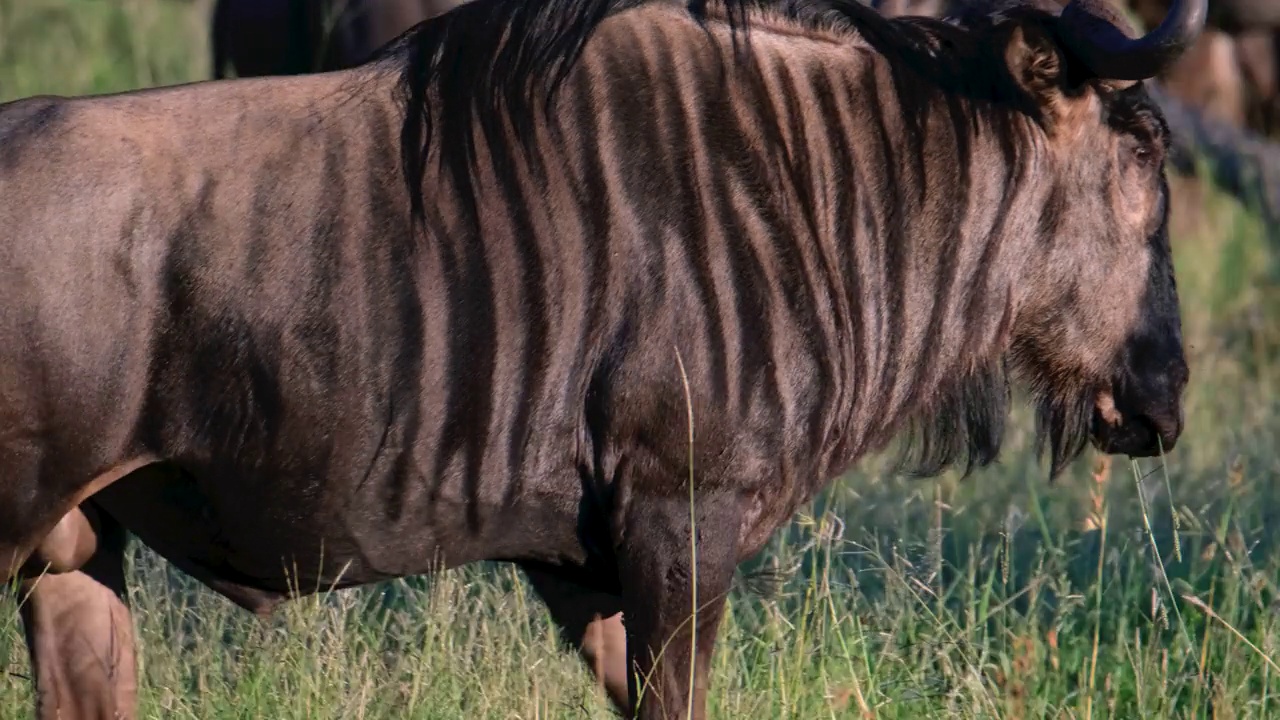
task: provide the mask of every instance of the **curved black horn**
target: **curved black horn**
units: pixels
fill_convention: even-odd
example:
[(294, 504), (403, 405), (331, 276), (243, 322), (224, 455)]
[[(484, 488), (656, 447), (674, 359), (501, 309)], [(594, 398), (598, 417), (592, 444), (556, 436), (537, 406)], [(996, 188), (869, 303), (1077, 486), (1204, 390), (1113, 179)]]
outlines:
[(1098, 79), (1139, 81), (1152, 78), (1171, 65), (1197, 38), (1205, 25), (1208, 0), (1175, 0), (1160, 25), (1141, 38), (1130, 38), (1117, 23), (1114, 9), (1106, 5), (1109, 0), (1071, 0), (1060, 15), (1064, 41)]

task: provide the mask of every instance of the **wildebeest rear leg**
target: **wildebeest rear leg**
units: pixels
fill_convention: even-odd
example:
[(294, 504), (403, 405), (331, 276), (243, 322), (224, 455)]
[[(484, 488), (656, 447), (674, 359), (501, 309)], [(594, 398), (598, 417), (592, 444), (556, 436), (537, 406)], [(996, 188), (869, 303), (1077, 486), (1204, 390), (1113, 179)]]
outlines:
[(136, 710), (136, 674), (132, 621), (125, 602), (124, 555), (126, 536), (124, 529), (111, 518), (100, 516), (94, 524), (97, 528), (96, 547), (78, 570), (22, 579), (20, 606), (37, 694), (37, 716), (43, 720), (77, 720), (105, 718), (133, 718)]
[[(689, 500), (678, 495), (670, 497), (631, 496), (622, 512), (623, 526), (619, 528), (617, 553), (628, 647), (629, 693), (637, 707), (636, 716), (648, 720), (686, 718), (692, 693), (692, 718), (705, 718), (705, 696), (713, 647), (736, 562), (741, 511), (738, 497), (729, 494), (696, 499), (696, 567), (691, 556), (691, 524)], [(695, 585), (697, 613), (693, 613)], [(690, 688), (690, 662), (694, 671)]]
[(559, 627), (564, 641), (578, 650), (581, 656), (618, 710), (625, 713), (629, 710), (627, 674), (626, 638), (621, 615), (621, 598), (611, 594), (595, 591), (557, 575), (552, 571), (529, 566), (522, 566), (534, 589), (546, 605), (552, 617)]

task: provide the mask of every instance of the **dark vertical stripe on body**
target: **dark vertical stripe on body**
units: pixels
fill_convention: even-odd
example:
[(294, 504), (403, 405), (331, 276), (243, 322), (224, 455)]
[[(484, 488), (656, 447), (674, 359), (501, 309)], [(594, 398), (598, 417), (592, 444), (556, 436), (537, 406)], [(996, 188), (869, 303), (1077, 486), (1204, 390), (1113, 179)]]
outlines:
[(319, 182), (322, 198), (317, 198), (316, 211), (310, 233), (310, 287), (299, 333), (319, 385), (326, 388), (334, 388), (338, 381), (339, 335), (333, 300), (335, 287), (339, 280), (340, 249), (337, 241), (346, 234), (347, 192), (347, 179), (350, 169), (345, 132), (331, 130), (324, 135), (326, 143)]
[[(688, 308), (687, 312), (699, 312), (705, 325), (704, 336), (698, 339), (707, 345), (707, 357), (711, 365), (701, 371), (710, 373), (712, 398), (728, 397), (728, 364), (725, 330), (719, 313), (720, 301), (715, 286), (710, 263), (710, 244), (727, 241), (722, 229), (708, 222), (715, 209), (708, 205), (715, 202), (715, 197), (704, 195), (702, 189), (718, 169), (707, 164), (709, 160), (724, 155), (708, 147), (709, 139), (701, 121), (723, 111), (723, 104), (718, 108), (704, 104), (717, 102), (715, 98), (706, 98), (698, 90), (698, 83), (680, 71), (688, 66), (659, 61), (654, 69), (667, 93), (666, 111), (657, 117), (659, 122), (670, 128), (682, 151), (689, 151), (686, 161), (689, 172), (678, 172), (675, 177), (687, 179), (680, 190), (688, 205), (683, 217), (686, 224), (678, 242), (668, 242), (654, 249), (662, 256), (665, 250), (677, 250), (695, 290), (699, 308)], [(658, 28), (648, 35), (655, 41), (655, 56), (668, 61), (677, 56), (680, 48)], [(611, 91), (608, 101), (613, 107), (621, 98)], [(682, 348), (686, 363), (690, 362), (691, 349)], [(682, 344), (692, 338), (672, 338)], [(688, 106), (692, 106), (692, 117), (689, 116)], [(625, 93), (630, 89), (618, 88)]]
[[(993, 134), (997, 141), (1005, 174), (1000, 201), (992, 226), (988, 232), (991, 239), (984, 248), (970, 283), (972, 288), (964, 315), (965, 321), (979, 327), (983, 319), (978, 312), (989, 312), (991, 273), (996, 267), (996, 256), (999, 252), (1012, 216), (1015, 201), (1019, 196), (1030, 170), (1029, 160), (1023, 157), (1014, 141), (1016, 129), (1000, 123)], [(968, 353), (978, 350), (974, 345), (980, 338), (971, 335), (963, 345), (961, 352)]]
[[(411, 482), (425, 480), (418, 471), (413, 449), (420, 440), (422, 421), (422, 381), (424, 357), (425, 316), (414, 273), (403, 272), (414, 260), (413, 227), (406, 222), (382, 230), (391, 242), (366, 244), (362, 259), (366, 287), (374, 288), (375, 296), (390, 302), (390, 317), (384, 314), (385, 306), (380, 302), (369, 302), (367, 327), (379, 329), (374, 335), (389, 346), (376, 345), (370, 348), (374, 367), (386, 367), (387, 408), (388, 424), (398, 440), (392, 468), (385, 478), (387, 485), (381, 492), (383, 517), (393, 523), (402, 519)], [(365, 192), (370, 217), (403, 217), (393, 182), (373, 168), (366, 169)], [(441, 476), (437, 474), (429, 480), (436, 483)]]
[[(944, 126), (949, 135), (925, 137), (920, 147), (911, 149), (922, 156), (928, 153), (933, 160), (929, 168), (930, 175), (920, 178), (921, 184), (930, 189), (929, 200), (923, 214), (944, 219), (945, 225), (935, 230), (938, 236), (932, 239), (941, 264), (934, 268), (936, 275), (932, 297), (934, 301), (923, 338), (924, 343), (934, 342), (939, 351), (948, 352), (952, 349), (944, 344), (946, 329), (951, 326), (951, 308), (967, 292), (982, 292), (979, 288), (957, 284), (961, 279), (958, 274), (960, 262), (970, 239), (965, 233), (970, 207), (972, 165), (967, 120), (961, 119), (966, 111), (957, 98), (947, 96), (940, 99), (947, 103), (947, 118), (950, 122)], [(912, 382), (915, 388), (936, 383), (935, 373), (946, 368), (939, 363), (918, 361)], [(945, 155), (954, 149), (954, 157)]]
[[(511, 258), (517, 266), (520, 290), (519, 312), (516, 321), (518, 328), (509, 328), (507, 335), (519, 335), (523, 329), (523, 349), (521, 360), (509, 385), (512, 393), (509, 399), (515, 402), (514, 418), (508, 432), (507, 464), (508, 482), (504, 492), (504, 505), (513, 502), (520, 494), (523, 484), (522, 461), (526, 444), (530, 434), (530, 420), (539, 403), (546, 375), (548, 324), (547, 320), (545, 270), (537, 233), (529, 211), (529, 204), (541, 200), (523, 195), (522, 179), (513, 169), (508, 173), (499, 168), (496, 173), (498, 189), (507, 204), (505, 220), (514, 241), (514, 254)], [(478, 487), (471, 490), (478, 493)]]
[(591, 89), (592, 77), (585, 67), (580, 67), (561, 106), (566, 127), (579, 129), (578, 133), (560, 133), (565, 137), (574, 137), (572, 175), (565, 180), (574, 201), (571, 207), (584, 231), (585, 258), (582, 284), (585, 304), (579, 331), (581, 351), (578, 362), (571, 370), (573, 377), (593, 379), (583, 383), (565, 384), (566, 406), (571, 407), (580, 397), (584, 404), (578, 422), (588, 430), (580, 439), (587, 445), (578, 459), (580, 472), (590, 498), (597, 497), (591, 493), (607, 481), (602, 475), (607, 469), (600, 437), (590, 434), (592, 430), (602, 430), (592, 415), (592, 408), (603, 404), (607, 399), (595, 395), (592, 387), (594, 380), (611, 361), (609, 348), (604, 337), (612, 314), (609, 307), (611, 296), (611, 258), (616, 240), (612, 233), (613, 200), (608, 190), (599, 145), (601, 131), (598, 125), (600, 119)]
[[(754, 220), (751, 241), (761, 257), (770, 259), (773, 282), (770, 288), (772, 312), (766, 322), (784, 324), (786, 328), (771, 334), (784, 338), (795, 337), (805, 348), (803, 355), (775, 356), (771, 367), (772, 383), (776, 389), (783, 413), (783, 423), (788, 426), (799, 420), (794, 416), (798, 405), (812, 402), (812, 397), (796, 395), (830, 387), (829, 338), (819, 310), (821, 302), (811, 271), (809, 254), (816, 251), (817, 238), (809, 204), (801, 204), (800, 178), (788, 159), (763, 157), (751, 167), (740, 168), (740, 184), (752, 200), (751, 214)], [(766, 147), (777, 150), (785, 146), (783, 126), (794, 124), (787, 111), (777, 112), (779, 90), (766, 82), (762, 66), (759, 74), (754, 74), (752, 86), (761, 97), (752, 99), (756, 107), (740, 111), (750, 113), (756, 121)], [(788, 75), (776, 80), (788, 88), (780, 92), (794, 92)], [(801, 372), (811, 362), (816, 378)], [(812, 423), (812, 413), (806, 413), (805, 424)]]
[(879, 198), (881, 204), (873, 213), (879, 222), (868, 229), (882, 250), (882, 268), (887, 272), (882, 280), (881, 309), (885, 314), (879, 329), (877, 344), (884, 348), (880, 356), (881, 374), (876, 383), (882, 394), (881, 401), (875, 409), (878, 430), (883, 430), (891, 419), (899, 361), (899, 339), (905, 312), (903, 287), (907, 261), (902, 254), (903, 237), (901, 231), (902, 218), (897, 215), (905, 200), (897, 172), (892, 142), (884, 116), (884, 107), (881, 103), (875, 65), (869, 62), (862, 74), (862, 98), (868, 106), (869, 130), (875, 138), (877, 164), (886, 176), (879, 188), (887, 196)]
[[(773, 408), (781, 408), (782, 401), (776, 375), (771, 369), (775, 364), (774, 349), (772, 286), (763, 265), (762, 252), (749, 224), (743, 221), (743, 213), (752, 218), (760, 205), (772, 201), (767, 188), (754, 185), (749, 179), (770, 172), (770, 160), (758, 147), (752, 146), (748, 157), (741, 154), (729, 156), (737, 161), (729, 164), (724, 173), (712, 173), (711, 196), (722, 199), (715, 204), (717, 221), (727, 229), (726, 259), (731, 272), (730, 278), (738, 335), (729, 342), (736, 344), (741, 367), (736, 370), (738, 412), (750, 413), (752, 397), (758, 389), (763, 391), (763, 399)], [(733, 97), (734, 104), (727, 109), (728, 117), (735, 122), (735, 137), (750, 137), (746, 125), (750, 120), (759, 118), (751, 112), (760, 108), (742, 108), (741, 103), (754, 101), (754, 97)], [(733, 180), (742, 188), (750, 207), (743, 209), (735, 206), (729, 184)]]
[(449, 237), (441, 238), (441, 272), (448, 316), (447, 381), (442, 435), (433, 472), (442, 479), (452, 462), (460, 456), (463, 464), (463, 486), (468, 525), (477, 532), (480, 522), (478, 493), (491, 420), (496, 360), (498, 345), (493, 280), (485, 246), (481, 241), (479, 216), (464, 217)]
[[(816, 98), (819, 88), (813, 81), (813, 75), (827, 75), (832, 69), (812, 59), (805, 59), (797, 77), (789, 63), (780, 63), (777, 68), (784, 98), (788, 123), (801, 151), (791, 164), (794, 171), (791, 181), (803, 215), (804, 228), (812, 255), (811, 262), (815, 297), (821, 299), (824, 347), (820, 360), (820, 390), (809, 422), (815, 447), (826, 447), (835, 430), (847, 417), (845, 406), (848, 390), (847, 374), (851, 364), (847, 356), (850, 312), (842, 269), (842, 245), (850, 238), (833, 232), (832, 222), (838, 206), (849, 200), (845, 198), (833, 203), (825, 189), (831, 187), (832, 178), (817, 178), (819, 166), (832, 166), (842, 160), (834, 155), (839, 150), (831, 144), (817, 145), (812, 141), (806, 104), (815, 104), (822, 108), (823, 100)], [(820, 116), (819, 131), (839, 124), (839, 115)]]
[[(828, 148), (827, 168), (833, 175), (813, 179), (828, 192), (830, 242), (836, 257), (836, 272), (840, 282), (849, 335), (840, 345), (842, 364), (835, 368), (839, 391), (834, 403), (838, 420), (831, 430), (832, 434), (848, 434), (848, 429), (840, 422), (851, 422), (860, 429), (863, 423), (853, 415), (859, 408), (860, 401), (865, 402), (870, 385), (866, 312), (868, 289), (861, 278), (872, 269), (860, 265), (857, 244), (866, 242), (858, 231), (858, 218), (867, 208), (867, 195), (862, 192), (864, 183), (857, 159), (848, 141), (852, 129), (848, 124), (851, 108), (836, 95), (830, 71), (818, 65), (809, 69), (807, 78), (821, 117), (822, 147)], [(838, 455), (846, 452), (841, 448), (834, 451)]]
[[(833, 375), (831, 362), (834, 351), (831, 330), (824, 321), (832, 318), (825, 300), (831, 297), (815, 276), (815, 255), (822, 256), (822, 246), (812, 194), (806, 187), (812, 174), (809, 156), (815, 151), (805, 139), (804, 116), (797, 99), (799, 88), (786, 64), (773, 62), (766, 69), (761, 62), (759, 93), (765, 96), (755, 103), (768, 112), (763, 119), (765, 143), (778, 155), (788, 147), (788, 138), (795, 143), (796, 155), (759, 159), (759, 173), (779, 187), (773, 192), (760, 188), (755, 192), (769, 232), (763, 241), (771, 241), (773, 256), (781, 261), (779, 277), (783, 287), (790, 287), (788, 306), (797, 335), (806, 347), (806, 357), (780, 357), (774, 367), (776, 378), (786, 377), (786, 417), (788, 424), (798, 420), (792, 416), (797, 406), (809, 406), (803, 424), (810, 432), (809, 442), (816, 447), (824, 430), (820, 420), (825, 392), (832, 386)], [(813, 365), (814, 377), (799, 382), (794, 373), (796, 363)]]

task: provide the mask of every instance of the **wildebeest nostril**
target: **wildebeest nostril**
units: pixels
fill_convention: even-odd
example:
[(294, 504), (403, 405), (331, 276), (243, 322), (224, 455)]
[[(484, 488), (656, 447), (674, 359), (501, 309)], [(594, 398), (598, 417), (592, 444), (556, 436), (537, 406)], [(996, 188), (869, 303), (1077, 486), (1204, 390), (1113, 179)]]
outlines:
[(1152, 414), (1144, 413), (1137, 416), (1135, 420), (1142, 425), (1149, 434), (1151, 445), (1150, 451), (1154, 455), (1161, 451), (1168, 452), (1173, 449), (1182, 432), (1182, 414), (1177, 408), (1172, 411)]

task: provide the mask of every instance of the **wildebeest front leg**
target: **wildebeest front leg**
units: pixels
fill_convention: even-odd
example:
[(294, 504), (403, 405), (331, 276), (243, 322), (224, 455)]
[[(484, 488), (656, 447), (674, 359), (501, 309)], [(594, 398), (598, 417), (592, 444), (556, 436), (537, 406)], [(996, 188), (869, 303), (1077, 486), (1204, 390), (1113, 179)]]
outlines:
[[(645, 720), (688, 718), (704, 719), (706, 689), (713, 648), (736, 562), (741, 507), (737, 496), (727, 495), (697, 498), (695, 516), (691, 519), (689, 498), (676, 497), (631, 497), (623, 509), (618, 548), (618, 557), (628, 649), (630, 695), (636, 705), (634, 715)], [(696, 546), (691, 546), (691, 526), (696, 525)], [(697, 613), (693, 612), (695, 587)]]
[[(78, 569), (22, 579), (20, 607), (37, 693), (37, 716), (43, 720), (129, 719), (136, 715), (136, 672), (132, 623), (125, 601), (124, 556), (126, 535), (124, 529), (112, 519), (99, 515), (93, 552)], [(67, 533), (59, 541), (71, 544), (63, 548), (48, 548), (63, 557), (72, 557), (76, 547), (83, 548), (87, 539)], [(89, 528), (91, 524), (72, 521), (71, 527)]]
[(535, 591), (547, 606), (552, 617), (559, 627), (563, 640), (577, 650), (619, 712), (627, 712), (630, 706), (628, 694), (626, 636), (622, 621), (620, 597), (592, 590), (576, 582), (559, 576), (553, 571), (530, 566), (522, 566)]
[(57, 574), (71, 572), (83, 567), (97, 551), (98, 535), (97, 521), (98, 515), (95, 509), (82, 510), (79, 506), (66, 513), (53, 529), (37, 546), (20, 568), (20, 576), (31, 578), (46, 572)]

